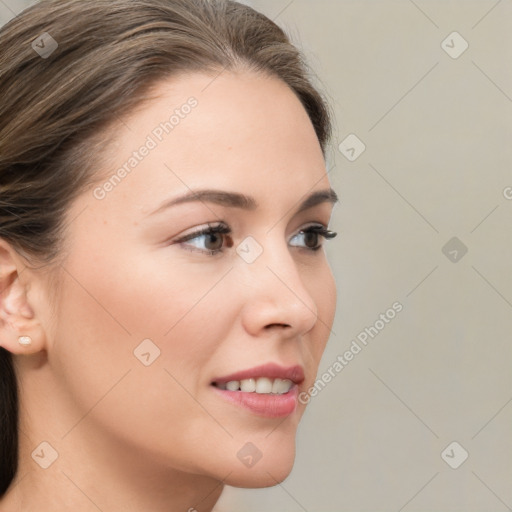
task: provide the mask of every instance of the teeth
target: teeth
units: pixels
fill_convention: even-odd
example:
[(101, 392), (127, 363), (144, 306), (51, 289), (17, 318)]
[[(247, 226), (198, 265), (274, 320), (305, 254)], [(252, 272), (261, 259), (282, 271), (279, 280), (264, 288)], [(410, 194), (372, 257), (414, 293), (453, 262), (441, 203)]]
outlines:
[(256, 379), (244, 379), (240, 381), (232, 381), (222, 384), (215, 385), (220, 389), (232, 391), (253, 392), (260, 394), (283, 394), (288, 392), (294, 384), (291, 380), (278, 378), (274, 379), (271, 379), (264, 377)]
[(256, 383), (256, 393), (263, 394), (268, 394), (272, 392), (273, 383), (272, 382), (269, 378), (259, 378)]
[(240, 382), (238, 381), (231, 381), (227, 383), (226, 384), (226, 389), (230, 391), (238, 391), (239, 389)]
[(255, 379), (245, 379), (240, 381), (240, 390), (244, 392), (254, 392), (256, 389), (256, 383)]
[(285, 393), (289, 391), (292, 385), (292, 381), (285, 379), (275, 379), (272, 388), (272, 393), (277, 394), (281, 394)]

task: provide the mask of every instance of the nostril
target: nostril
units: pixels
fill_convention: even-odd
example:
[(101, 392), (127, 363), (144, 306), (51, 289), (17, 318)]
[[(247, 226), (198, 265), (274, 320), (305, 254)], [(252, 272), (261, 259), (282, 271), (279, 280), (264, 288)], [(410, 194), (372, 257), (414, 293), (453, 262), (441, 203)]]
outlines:
[(292, 327), (288, 324), (287, 324), (273, 323), (275, 324), (270, 324), (264, 327), (267, 329), (275, 326), (282, 327)]

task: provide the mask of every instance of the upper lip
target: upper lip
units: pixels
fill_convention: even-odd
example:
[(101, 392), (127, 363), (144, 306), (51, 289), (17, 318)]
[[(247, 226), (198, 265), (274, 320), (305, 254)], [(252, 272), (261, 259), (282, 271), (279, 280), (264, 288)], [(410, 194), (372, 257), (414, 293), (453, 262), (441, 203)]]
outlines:
[(246, 379), (264, 377), (272, 379), (278, 378), (290, 380), (296, 384), (301, 384), (305, 379), (303, 367), (297, 365), (288, 367), (284, 367), (274, 363), (268, 363), (250, 369), (244, 370), (225, 376), (214, 379), (212, 383), (221, 384), (233, 381), (238, 381)]

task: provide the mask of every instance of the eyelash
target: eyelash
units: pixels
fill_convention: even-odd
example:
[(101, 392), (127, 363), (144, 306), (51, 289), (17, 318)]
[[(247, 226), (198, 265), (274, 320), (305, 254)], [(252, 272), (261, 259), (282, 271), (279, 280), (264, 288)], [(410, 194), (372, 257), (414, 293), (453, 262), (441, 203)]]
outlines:
[[(174, 242), (183, 246), (188, 250), (192, 252), (198, 252), (210, 256), (214, 256), (225, 251), (223, 248), (215, 250), (205, 250), (186, 248), (185, 243), (186, 242), (207, 235), (229, 235), (233, 232), (230, 227), (223, 223), (215, 226), (208, 224), (209, 227), (190, 234)], [(321, 236), (326, 239), (331, 239), (338, 235), (337, 233), (329, 230), (323, 225), (319, 224), (320, 225), (314, 225), (300, 230), (294, 237), (301, 234), (305, 234), (314, 233)], [(323, 245), (318, 245), (314, 248), (304, 247), (306, 250), (314, 252), (318, 251)], [(233, 247), (232, 243), (229, 247)]]

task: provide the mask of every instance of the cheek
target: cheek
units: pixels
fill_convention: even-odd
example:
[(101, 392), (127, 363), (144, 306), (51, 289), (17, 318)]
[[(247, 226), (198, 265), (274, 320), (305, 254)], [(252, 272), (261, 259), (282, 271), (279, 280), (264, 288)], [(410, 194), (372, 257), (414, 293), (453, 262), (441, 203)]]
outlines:
[(101, 264), (87, 266), (81, 265), (70, 266), (66, 277), (59, 316), (60, 327), (56, 337), (69, 340), (67, 350), (79, 351), (82, 357), (98, 358), (106, 363), (97, 369), (129, 366), (136, 360), (139, 345), (151, 348), (152, 356), (158, 355), (169, 367), (194, 370), (196, 375), (203, 362), (207, 361), (219, 341), (226, 333), (222, 330), (232, 324), (223, 321), (230, 313), (225, 293), (219, 292), (222, 287), (214, 288), (220, 277), (210, 271), (172, 267), (169, 261), (148, 256), (137, 261), (133, 259), (123, 265), (122, 261), (108, 262), (106, 257)]
[(332, 326), (336, 312), (337, 294), (336, 284), (330, 267), (326, 264), (319, 269), (305, 281), (305, 286), (317, 307), (317, 321), (312, 330), (307, 334), (306, 341), (304, 345), (304, 356), (308, 361), (311, 372), (308, 380), (305, 384), (305, 388), (309, 388), (314, 383), (321, 359), (325, 350), (327, 343), (332, 335)]
[(335, 280), (329, 265), (325, 265), (315, 277), (315, 279), (310, 288), (312, 296), (317, 306), (318, 314), (318, 319), (315, 326), (316, 334), (315, 339), (317, 340), (321, 355), (329, 338), (332, 334), (332, 326), (336, 312), (337, 300), (337, 292)]
[(145, 269), (141, 266), (126, 279), (127, 270), (119, 266), (113, 270), (111, 264), (100, 267), (69, 267), (64, 283), (54, 341), (52, 358), (60, 389), (71, 412), (66, 418), (63, 433), (80, 420), (67, 439), (72, 442), (92, 433), (100, 439), (115, 439), (149, 454), (153, 457), (172, 458), (177, 467), (185, 468), (190, 462), (191, 439), (204, 439), (208, 432), (214, 432), (222, 442), (225, 433), (214, 420), (199, 404), (195, 397), (200, 396), (209, 380), (208, 364), (233, 325), (234, 312), (228, 309), (226, 287), (215, 287), (219, 275), (193, 275), (175, 270), (158, 273), (154, 267)]

